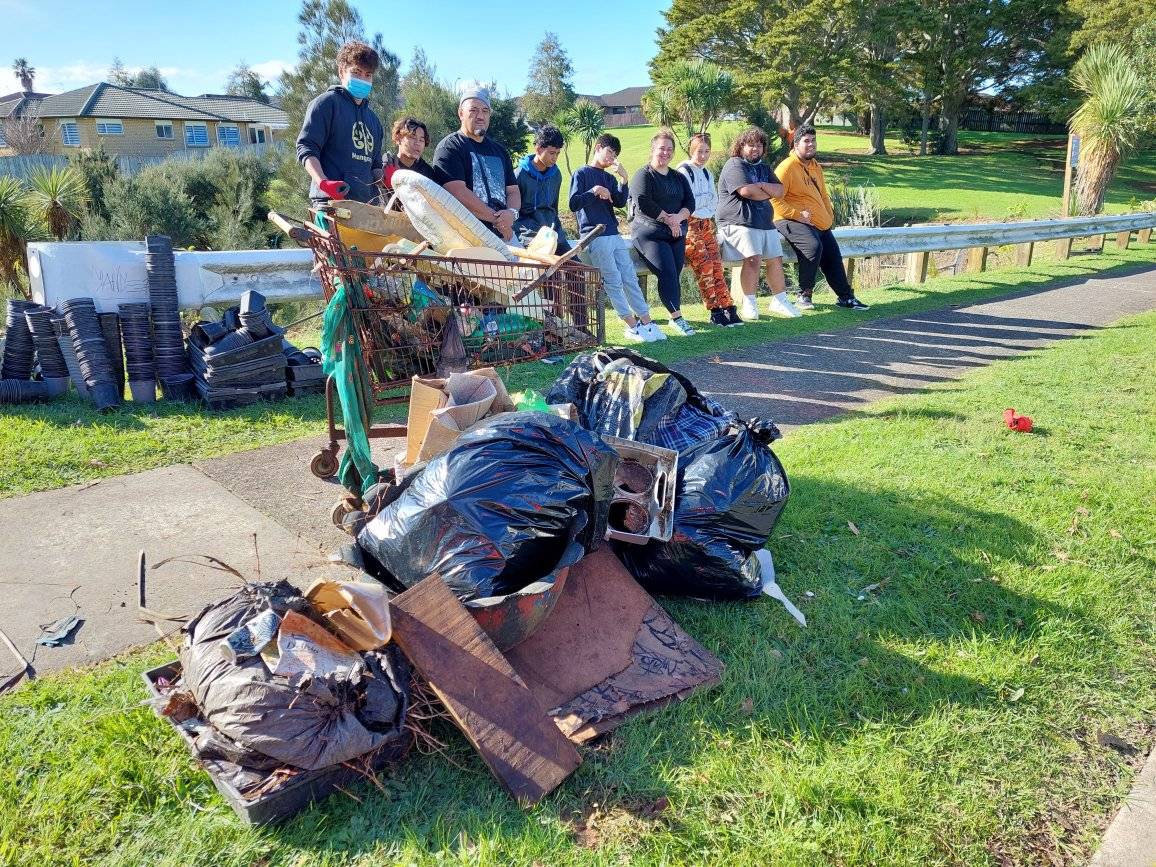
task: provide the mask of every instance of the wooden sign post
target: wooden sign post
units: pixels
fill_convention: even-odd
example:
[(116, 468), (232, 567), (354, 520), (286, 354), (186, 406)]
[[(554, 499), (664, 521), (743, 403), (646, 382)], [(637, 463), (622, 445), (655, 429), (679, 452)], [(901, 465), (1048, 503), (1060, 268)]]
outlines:
[(1071, 195), (1073, 175), (1078, 164), (1080, 145), (1080, 139), (1077, 134), (1069, 133), (1065, 163), (1062, 211), (1062, 217), (1067, 218), (1071, 216)]

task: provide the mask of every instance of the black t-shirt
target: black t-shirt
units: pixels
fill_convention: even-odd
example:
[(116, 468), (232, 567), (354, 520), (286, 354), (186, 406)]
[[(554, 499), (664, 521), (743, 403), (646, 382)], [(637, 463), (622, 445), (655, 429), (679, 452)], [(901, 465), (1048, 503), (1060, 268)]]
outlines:
[[(669, 234), (669, 227), (657, 221), (660, 213), (674, 214), (684, 209), (692, 213), (695, 207), (695, 199), (688, 180), (685, 175), (675, 169), (670, 169), (664, 174), (647, 164), (636, 171), (629, 184), (629, 192), (634, 208), (632, 223), (647, 231)], [(683, 237), (686, 230), (686, 221), (682, 222)]]
[[(436, 147), (433, 164), (434, 168), (442, 176), (438, 179), (442, 185), (455, 180), (462, 181), (481, 200), (496, 210), (507, 209), (506, 186), (516, 186), (517, 182), (508, 151), (499, 143), (488, 137), (479, 142), (460, 132), (455, 132), (445, 137)], [(488, 228), (494, 228), (486, 223)]]
[(719, 226), (735, 225), (758, 229), (773, 229), (773, 208), (770, 200), (758, 201), (744, 198), (736, 192), (743, 186), (756, 183), (779, 182), (772, 175), (770, 167), (765, 162), (750, 163), (740, 157), (731, 157), (724, 165), (719, 178), (719, 201), (716, 217)]

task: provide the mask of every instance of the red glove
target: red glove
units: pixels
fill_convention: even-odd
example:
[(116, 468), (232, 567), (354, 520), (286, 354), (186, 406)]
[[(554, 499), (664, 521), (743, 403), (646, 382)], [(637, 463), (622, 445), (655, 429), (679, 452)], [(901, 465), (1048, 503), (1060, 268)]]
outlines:
[(343, 181), (337, 180), (325, 180), (318, 183), (319, 190), (332, 200), (343, 200), (348, 196), (349, 190), (348, 184)]
[(1021, 432), (1030, 432), (1034, 426), (1031, 418), (1027, 416), (1017, 416), (1014, 409), (1010, 408), (1004, 411), (1003, 418), (1006, 425), (1009, 429)]

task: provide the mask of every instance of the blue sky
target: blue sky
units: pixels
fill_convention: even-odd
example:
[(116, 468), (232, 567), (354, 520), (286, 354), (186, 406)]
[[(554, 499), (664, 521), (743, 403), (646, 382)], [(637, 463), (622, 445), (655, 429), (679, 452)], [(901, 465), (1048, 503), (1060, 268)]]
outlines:
[[(76, 2), (72, 0), (0, 0), (0, 94), (20, 88), (10, 72), (11, 60), (22, 55), (37, 69), (36, 90), (58, 92), (103, 80), (114, 56), (130, 69), (157, 65), (174, 91), (188, 95), (222, 91), (229, 71), (243, 59), (269, 80), (297, 60), (297, 0), (197, 0), (176, 4), (127, 0)], [(387, 46), (403, 60), (403, 72), (417, 45), (423, 47), (444, 79), (495, 79), (501, 89), (517, 95), (524, 88), (530, 56), (547, 29), (558, 34), (575, 67), (574, 84), (579, 92), (598, 94), (648, 83), (647, 65), (655, 52), (655, 31), (662, 23), (666, 0), (588, 5), (602, 13), (591, 17), (572, 14), (581, 4), (486, 3), (466, 0), (380, 0), (356, 2), (369, 34), (381, 30)], [(535, 8), (548, 10), (535, 18)]]

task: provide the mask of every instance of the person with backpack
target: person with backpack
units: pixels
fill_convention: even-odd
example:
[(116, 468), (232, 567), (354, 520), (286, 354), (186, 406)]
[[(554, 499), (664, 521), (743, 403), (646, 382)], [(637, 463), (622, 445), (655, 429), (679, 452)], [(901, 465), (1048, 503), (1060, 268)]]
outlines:
[(697, 133), (689, 139), (690, 159), (682, 162), (677, 168), (687, 177), (695, 198), (695, 208), (688, 221), (686, 241), (686, 259), (693, 271), (704, 305), (709, 313), (711, 324), (730, 327), (743, 324), (732, 301), (730, 290), (726, 281), (716, 235), (715, 215), (718, 202), (716, 183), (706, 164), (711, 154), (711, 138), (709, 133)]

